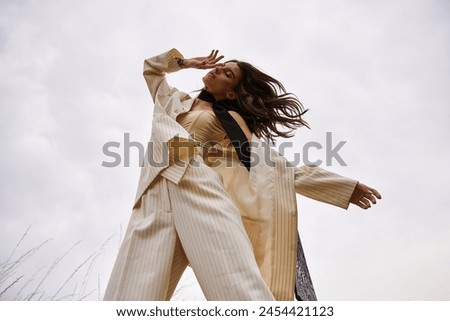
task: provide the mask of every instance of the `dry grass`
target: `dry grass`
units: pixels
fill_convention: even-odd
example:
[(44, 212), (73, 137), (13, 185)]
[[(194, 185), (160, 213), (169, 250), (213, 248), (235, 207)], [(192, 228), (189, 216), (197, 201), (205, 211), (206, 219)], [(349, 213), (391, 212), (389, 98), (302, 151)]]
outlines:
[[(22, 236), (10, 254), (5, 262), (0, 263), (0, 300), (84, 300), (89, 296), (97, 291), (97, 298), (101, 299), (100, 284), (100, 276), (97, 277), (97, 289), (88, 289), (88, 282), (91, 277), (95, 263), (99, 256), (103, 253), (106, 246), (113, 236), (109, 237), (101, 246), (99, 249), (94, 251), (83, 260), (70, 272), (67, 277), (61, 284), (55, 292), (49, 294), (46, 285), (50, 280), (54, 282), (55, 270), (63, 260), (71, 259), (70, 254), (82, 241), (78, 241), (63, 253), (55, 258), (50, 267), (43, 266), (37, 269), (30, 275), (22, 274), (20, 268), (28, 263), (32, 257), (37, 255), (52, 239), (48, 239), (20, 255), (16, 254), (21, 250), (21, 246), (30, 231), (30, 226)], [(71, 284), (75, 284), (72, 290), (67, 289)], [(63, 295), (63, 290), (70, 293)], [(14, 288), (16, 294), (12, 294)]]
[[(74, 251), (83, 241), (78, 241), (56, 257), (52, 262), (51, 258), (47, 265), (32, 267), (33, 259), (39, 258), (39, 252), (48, 249), (48, 243), (54, 240), (48, 239), (30, 249), (24, 250), (24, 243), (30, 231), (30, 226), (21, 237), (5, 261), (0, 263), (0, 300), (32, 301), (53, 301), (94, 300), (101, 300), (102, 296), (100, 275), (96, 276), (96, 285), (92, 288), (93, 282), (88, 282), (93, 278), (95, 264), (115, 235), (113, 235), (106, 239), (100, 247), (78, 262), (74, 258)], [(192, 300), (193, 291), (197, 284), (195, 278), (182, 280), (171, 299), (177, 301)], [(61, 265), (68, 263), (72, 266), (65, 275), (61, 273)], [(25, 270), (32, 270), (32, 272), (21, 272)], [(119, 235), (122, 236), (122, 228)], [(204, 297), (199, 299), (204, 300)]]

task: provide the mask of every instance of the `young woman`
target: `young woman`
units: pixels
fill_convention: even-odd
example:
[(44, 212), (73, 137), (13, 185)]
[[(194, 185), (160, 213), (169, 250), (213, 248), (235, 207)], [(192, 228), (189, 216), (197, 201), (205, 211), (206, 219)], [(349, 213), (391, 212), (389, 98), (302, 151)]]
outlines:
[[(297, 256), (302, 258), (301, 245), (297, 243), (297, 218), (295, 192), (320, 201), (347, 208), (350, 202), (367, 209), (381, 197), (377, 191), (358, 182), (316, 167), (293, 167), (259, 138), (288, 137), (290, 132), (283, 132), (276, 125), (291, 129), (307, 124), (302, 117), (305, 111), (295, 96), (286, 93), (281, 83), (247, 63), (234, 60), (219, 64), (218, 51), (213, 51), (209, 56), (185, 59), (175, 48), (165, 53), (146, 60), (144, 64), (144, 76), (155, 104), (154, 108), (151, 138), (142, 169), (135, 202), (129, 224), (104, 296), (104, 300), (169, 300), (185, 268), (190, 263), (207, 300), (292, 300), (299, 272), (296, 268)], [(194, 98), (168, 85), (165, 74), (186, 68), (213, 69), (203, 77), (204, 88), (198, 97)]]

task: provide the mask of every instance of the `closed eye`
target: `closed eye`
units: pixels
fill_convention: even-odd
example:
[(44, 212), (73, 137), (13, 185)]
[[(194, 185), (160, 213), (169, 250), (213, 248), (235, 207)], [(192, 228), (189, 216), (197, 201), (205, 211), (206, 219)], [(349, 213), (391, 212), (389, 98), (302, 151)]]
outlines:
[(227, 77), (231, 77), (236, 78), (235, 74), (229, 69), (225, 72), (225, 73)]

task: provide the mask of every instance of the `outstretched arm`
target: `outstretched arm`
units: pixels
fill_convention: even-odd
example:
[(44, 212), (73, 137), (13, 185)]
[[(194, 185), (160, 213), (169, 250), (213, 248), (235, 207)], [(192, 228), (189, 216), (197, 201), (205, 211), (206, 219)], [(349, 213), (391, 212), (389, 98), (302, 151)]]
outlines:
[(295, 169), (295, 175), (294, 179), (296, 192), (304, 196), (326, 203), (347, 209), (350, 203), (354, 204), (364, 209), (370, 208), (372, 204), (376, 204), (376, 199), (381, 199), (380, 193), (374, 189), (367, 186), (355, 180), (342, 176), (319, 167), (311, 166), (302, 166)]
[(358, 182), (356, 180), (350, 179), (316, 166), (302, 166), (295, 168), (294, 182), (296, 192), (302, 195), (315, 200), (326, 203), (346, 209), (348, 208), (353, 193)]

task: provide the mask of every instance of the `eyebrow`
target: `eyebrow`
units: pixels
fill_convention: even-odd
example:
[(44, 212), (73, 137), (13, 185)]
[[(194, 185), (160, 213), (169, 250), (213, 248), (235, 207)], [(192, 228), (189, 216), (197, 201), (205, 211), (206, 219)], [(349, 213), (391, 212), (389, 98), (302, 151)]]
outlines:
[(228, 67), (223, 67), (226, 69), (231, 72), (234, 78), (236, 78), (236, 76), (234, 72)]

